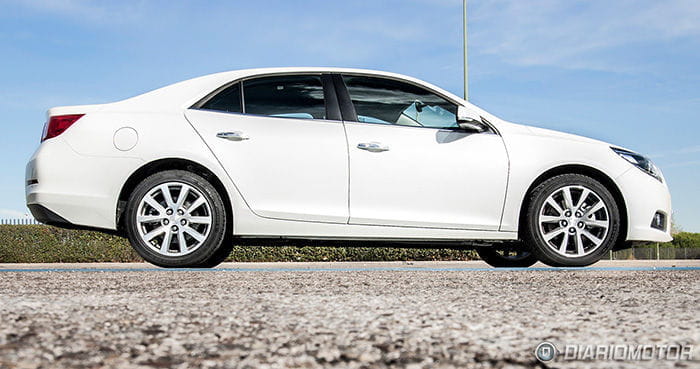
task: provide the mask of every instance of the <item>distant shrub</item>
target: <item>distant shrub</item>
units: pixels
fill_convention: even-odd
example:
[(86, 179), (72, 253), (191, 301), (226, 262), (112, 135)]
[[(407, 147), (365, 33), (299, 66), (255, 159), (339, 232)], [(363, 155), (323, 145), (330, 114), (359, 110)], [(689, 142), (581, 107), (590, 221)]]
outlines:
[(674, 235), (674, 239), (671, 243), (673, 247), (682, 248), (700, 248), (700, 233), (681, 232)]
[[(64, 262), (137, 262), (142, 260), (131, 247), (125, 238), (92, 231), (69, 230), (43, 225), (0, 225), (0, 263), (41, 263)], [(228, 260), (244, 262), (309, 261), (397, 261), (420, 260), (470, 260), (476, 258), (476, 253), (470, 250), (397, 248), (391, 247), (341, 247), (319, 246), (234, 246)]]
[[(68, 230), (44, 225), (0, 225), (0, 263), (41, 263), (64, 262), (138, 262), (142, 260), (131, 247), (125, 238), (93, 231)], [(298, 242), (296, 246), (271, 246), (263, 244), (259, 246), (249, 246), (235, 245), (228, 259), (230, 261), (253, 262), (302, 261), (375, 261), (466, 260), (479, 259), (474, 251), (433, 248), (420, 248), (320, 246), (308, 246)], [(659, 244), (663, 248), (700, 248), (700, 233), (681, 232), (675, 235), (672, 242)]]

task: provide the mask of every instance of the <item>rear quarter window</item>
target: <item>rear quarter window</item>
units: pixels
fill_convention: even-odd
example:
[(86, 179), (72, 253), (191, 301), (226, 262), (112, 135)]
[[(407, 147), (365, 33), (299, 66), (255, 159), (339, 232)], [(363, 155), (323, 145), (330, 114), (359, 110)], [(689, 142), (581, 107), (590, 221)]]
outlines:
[(226, 88), (205, 102), (200, 108), (202, 109), (236, 113), (242, 113), (241, 92), (241, 88), (240, 83), (236, 83)]

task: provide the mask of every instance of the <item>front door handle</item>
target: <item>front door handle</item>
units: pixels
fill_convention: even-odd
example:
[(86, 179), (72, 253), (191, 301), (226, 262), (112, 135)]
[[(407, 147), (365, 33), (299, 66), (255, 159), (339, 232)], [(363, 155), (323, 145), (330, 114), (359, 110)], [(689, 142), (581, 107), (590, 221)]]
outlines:
[(223, 132), (217, 133), (216, 137), (233, 141), (240, 141), (247, 140), (251, 137), (249, 137), (242, 132), (238, 131), (233, 131), (235, 132)]
[(379, 152), (388, 151), (389, 147), (377, 142), (370, 142), (366, 143), (359, 143), (357, 146), (358, 149), (364, 150), (372, 152)]

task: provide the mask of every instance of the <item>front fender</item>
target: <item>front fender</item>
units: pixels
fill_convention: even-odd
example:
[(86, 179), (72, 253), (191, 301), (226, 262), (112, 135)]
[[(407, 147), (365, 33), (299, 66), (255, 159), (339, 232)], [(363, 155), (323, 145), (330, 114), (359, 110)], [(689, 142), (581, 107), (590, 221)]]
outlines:
[[(548, 178), (547, 173), (554, 175), (564, 173), (558, 168), (581, 168), (600, 173), (606, 177), (619, 188), (619, 185), (615, 182), (618, 177), (630, 168), (630, 164), (615, 154), (606, 144), (595, 141), (571, 140), (548, 136), (537, 136), (525, 134), (504, 134), (504, 139), (508, 152), (510, 163), (509, 179), (500, 231), (517, 232), (519, 228), (521, 208), (526, 201), (533, 184)], [(571, 170), (571, 172), (582, 172)]]

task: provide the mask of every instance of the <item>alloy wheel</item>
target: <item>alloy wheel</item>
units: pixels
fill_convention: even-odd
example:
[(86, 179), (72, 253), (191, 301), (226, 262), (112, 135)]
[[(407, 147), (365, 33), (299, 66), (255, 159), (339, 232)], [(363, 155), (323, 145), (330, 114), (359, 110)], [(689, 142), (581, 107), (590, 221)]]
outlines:
[(143, 242), (159, 254), (170, 257), (187, 255), (198, 249), (206, 240), (210, 232), (213, 219), (211, 205), (205, 196), (196, 188), (187, 184), (179, 182), (166, 182), (158, 185), (149, 190), (139, 203), (136, 219), (137, 230)]
[(552, 192), (543, 203), (538, 214), (538, 222), (540, 234), (548, 246), (557, 253), (568, 258), (584, 256), (590, 254), (603, 245), (610, 227), (610, 217), (608, 208), (600, 196), (588, 187), (580, 185), (568, 185), (560, 188)]

